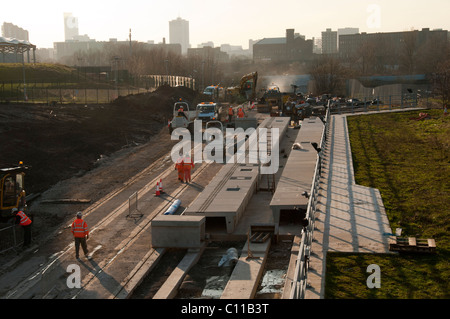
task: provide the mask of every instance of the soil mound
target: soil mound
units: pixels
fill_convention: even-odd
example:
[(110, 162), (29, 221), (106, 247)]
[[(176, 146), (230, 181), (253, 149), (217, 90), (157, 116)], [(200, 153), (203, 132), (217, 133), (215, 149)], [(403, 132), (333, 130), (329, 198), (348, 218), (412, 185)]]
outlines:
[(110, 104), (96, 105), (0, 105), (0, 167), (16, 166), (19, 160), (32, 167), (28, 175), (26, 188), (28, 194), (42, 192), (58, 182), (83, 173), (93, 168), (99, 159), (127, 147), (131, 147), (145, 143), (167, 125), (167, 121), (172, 117), (173, 103), (181, 98), (194, 105), (197, 92), (185, 87), (177, 87), (163, 86), (153, 92), (143, 94), (120, 97)]

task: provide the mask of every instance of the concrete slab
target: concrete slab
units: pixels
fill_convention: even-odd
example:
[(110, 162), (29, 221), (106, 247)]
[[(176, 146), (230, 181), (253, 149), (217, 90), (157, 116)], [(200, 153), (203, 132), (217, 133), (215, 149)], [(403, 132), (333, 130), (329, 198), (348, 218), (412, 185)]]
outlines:
[(323, 128), (323, 122), (318, 118), (304, 120), (301, 128), (298, 132), (293, 144), (297, 143), (301, 145), (301, 149), (291, 150), (288, 158), (278, 182), (276, 186), (276, 190), (270, 203), (276, 225), (276, 232), (278, 232), (278, 225), (280, 217), (280, 211), (284, 209), (293, 209), (296, 207), (306, 209), (309, 200), (301, 194), (305, 191), (309, 193), (311, 189), (317, 157), (317, 152), (310, 143), (314, 142), (319, 144), (322, 136)]
[(251, 259), (248, 253), (249, 243), (247, 242), (244, 247), (241, 255), (225, 288), (220, 299), (253, 299), (256, 293), (264, 268), (270, 246), (270, 239), (263, 243), (250, 243)]
[(198, 248), (204, 245), (205, 237), (205, 216), (160, 215), (154, 218), (151, 222), (152, 247), (157, 248)]
[(204, 245), (201, 249), (195, 250), (189, 250), (184, 257), (173, 271), (169, 277), (160, 288), (156, 294), (154, 295), (153, 299), (172, 299), (176, 296), (178, 289), (187, 273), (198, 261), (202, 254), (204, 250)]

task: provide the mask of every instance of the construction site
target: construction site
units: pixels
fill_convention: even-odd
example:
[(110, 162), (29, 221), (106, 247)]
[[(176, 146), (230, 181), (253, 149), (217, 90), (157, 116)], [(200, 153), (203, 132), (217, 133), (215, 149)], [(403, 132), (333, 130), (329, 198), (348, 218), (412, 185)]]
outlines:
[[(215, 119), (226, 127), (254, 129), (257, 139), (247, 137), (242, 144), (245, 160), (241, 162), (200, 161), (194, 164), (191, 182), (179, 180), (170, 150), (180, 141), (169, 134), (181, 116), (176, 114), (177, 103), (183, 101), (193, 108), (206, 100), (205, 96), (185, 87), (160, 86), (155, 92), (121, 97), (108, 105), (7, 105), (0, 107), (2, 146), (0, 163), (11, 166), (21, 161), (29, 168), (26, 173), (27, 211), (33, 222), (31, 247), (22, 250), (18, 244), (2, 248), (1, 261), (0, 296), (5, 299), (190, 299), (324, 299), (325, 256), (328, 250), (349, 252), (388, 253), (392, 234), (379, 191), (356, 185), (352, 178), (351, 155), (345, 121), (346, 115), (357, 110), (353, 107), (331, 112), (331, 102), (300, 117), (287, 116), (275, 107), (259, 109), (258, 103), (224, 104)], [(89, 226), (88, 254), (76, 260), (71, 225), (78, 211)], [(254, 143), (265, 143), (269, 161), (250, 161)], [(208, 142), (203, 139), (200, 144), (193, 143), (192, 154), (206, 150)], [(236, 115), (241, 107), (246, 115), (241, 118), (227, 119), (229, 107)], [(6, 221), (1, 235), (4, 243), (11, 242)], [(12, 226), (17, 242), (21, 240), (21, 228)], [(339, 193), (337, 200), (329, 195), (333, 192)], [(361, 112), (381, 110), (361, 108)], [(184, 128), (193, 129), (189, 123)]]

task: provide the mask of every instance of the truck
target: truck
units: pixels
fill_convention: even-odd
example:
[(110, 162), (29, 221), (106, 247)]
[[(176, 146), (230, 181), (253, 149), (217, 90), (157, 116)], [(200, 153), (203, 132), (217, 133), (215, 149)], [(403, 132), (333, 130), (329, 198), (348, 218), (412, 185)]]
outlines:
[(215, 100), (218, 99), (219, 95), (219, 86), (215, 85), (211, 85), (211, 86), (206, 87), (203, 92), (203, 95), (209, 96), (211, 100)]
[(218, 103), (212, 102), (202, 102), (197, 105), (197, 119), (202, 121), (203, 122), (215, 120), (220, 120), (220, 116), (222, 112), (222, 108)]
[(196, 110), (190, 110), (188, 102), (180, 101), (174, 103), (173, 114), (173, 119), (168, 123), (170, 135), (175, 129), (180, 128), (187, 128), (193, 134), (194, 122), (195, 118), (196, 119), (198, 114)]

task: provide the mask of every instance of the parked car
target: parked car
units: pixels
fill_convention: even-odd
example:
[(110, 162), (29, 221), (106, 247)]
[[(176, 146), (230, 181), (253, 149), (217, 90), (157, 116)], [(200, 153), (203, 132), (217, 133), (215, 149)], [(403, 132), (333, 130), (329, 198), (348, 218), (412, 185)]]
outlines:
[(361, 100), (354, 98), (349, 99), (347, 101), (347, 105), (354, 105), (352, 106), (364, 105), (364, 102), (360, 101)]
[(377, 99), (373, 99), (371, 102), (372, 105), (382, 105), (384, 104), (381, 100)]

